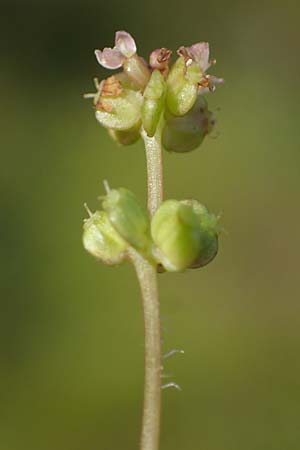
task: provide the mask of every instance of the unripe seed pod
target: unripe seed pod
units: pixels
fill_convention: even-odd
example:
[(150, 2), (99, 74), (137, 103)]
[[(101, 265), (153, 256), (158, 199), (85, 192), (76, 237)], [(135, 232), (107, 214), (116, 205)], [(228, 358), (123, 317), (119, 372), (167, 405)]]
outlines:
[(170, 114), (166, 114), (165, 120), (166, 119), (162, 134), (162, 142), (165, 149), (169, 151), (181, 153), (188, 152), (193, 150), (200, 146), (205, 136), (210, 133), (213, 128), (215, 121), (212, 113), (208, 110), (207, 103), (203, 96), (198, 96), (198, 97), (192, 109), (186, 114), (180, 117)]
[(166, 101), (168, 108), (173, 115), (177, 116), (181, 116), (187, 113), (193, 106), (197, 98), (198, 88), (198, 83), (200, 82), (202, 75), (201, 71), (198, 65), (192, 62), (188, 67), (183, 57), (179, 57), (171, 69), (167, 81), (167, 92)]
[(198, 258), (188, 267), (191, 268), (199, 268), (204, 266), (211, 262), (214, 259), (218, 252), (218, 235), (212, 232), (201, 232), (201, 247)]
[(110, 222), (115, 229), (128, 244), (141, 251), (146, 252), (149, 248), (151, 244), (150, 231), (150, 224), (147, 212), (139, 203), (135, 195), (130, 191), (124, 188), (110, 190), (103, 201), (103, 208), (107, 213)]
[(105, 97), (101, 95), (99, 104), (98, 104), (96, 112), (96, 119), (105, 127), (109, 129), (120, 130), (129, 130), (134, 127), (140, 122), (141, 116), (141, 107), (143, 102), (143, 98), (140, 92), (131, 90), (123, 89), (122, 93), (114, 98), (109, 96)]
[(220, 233), (221, 229), (218, 224), (219, 218), (213, 214), (209, 213), (206, 207), (195, 200), (184, 200), (183, 203), (191, 205), (198, 216), (200, 225), (200, 250), (197, 258), (189, 268), (197, 268), (202, 267), (206, 265), (214, 259), (218, 252), (218, 236)]
[(83, 244), (85, 249), (96, 258), (109, 265), (116, 265), (121, 263), (125, 257), (125, 252), (128, 246), (128, 245), (112, 226), (108, 219), (107, 214), (103, 211), (97, 211), (93, 214), (91, 214), (90, 218), (84, 221), (83, 232)]
[(148, 136), (152, 137), (155, 133), (164, 105), (165, 90), (166, 84), (163, 76), (159, 70), (154, 70), (148, 83), (144, 93), (144, 102), (142, 108), (142, 120), (143, 126)]
[(200, 237), (198, 221), (198, 216), (193, 210), (192, 206), (184, 204), (176, 200), (167, 200), (160, 206), (152, 218), (151, 227), (152, 238), (156, 246), (153, 252), (158, 262), (162, 264), (167, 271), (181, 271), (187, 269), (196, 259), (199, 253), (200, 247)]
[(194, 268), (203, 266), (213, 259), (217, 252), (218, 246), (218, 234), (215, 216), (211, 215), (204, 206), (193, 200), (184, 201), (170, 200), (166, 200), (158, 209), (152, 218), (151, 229), (152, 238), (154, 242), (155, 246), (153, 250), (153, 254), (157, 262), (161, 264), (168, 271), (182, 271), (188, 268)]

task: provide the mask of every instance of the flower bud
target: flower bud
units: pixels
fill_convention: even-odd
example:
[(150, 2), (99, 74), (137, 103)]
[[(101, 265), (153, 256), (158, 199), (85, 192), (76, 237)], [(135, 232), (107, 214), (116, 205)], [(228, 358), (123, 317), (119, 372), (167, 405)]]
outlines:
[(193, 106), (197, 98), (198, 88), (198, 84), (202, 77), (201, 70), (199, 66), (190, 60), (189, 64), (186, 63), (185, 58), (181, 55), (177, 60), (171, 69), (167, 81), (167, 95), (166, 99), (167, 105), (171, 113), (176, 116), (181, 116), (187, 113)]
[(149, 60), (150, 64), (150, 65), (152, 69), (156, 69), (160, 70), (163, 74), (165, 76), (166, 76), (168, 72), (170, 59), (172, 52), (172, 51), (168, 49), (163, 47), (164, 48), (159, 48), (151, 52)]
[(164, 100), (165, 88), (166, 84), (162, 74), (161, 74), (159, 70), (154, 70), (148, 83), (144, 93), (144, 102), (142, 108), (142, 120), (143, 126), (148, 136), (152, 137), (155, 133), (163, 108), (164, 104)]
[(218, 246), (216, 222), (215, 216), (209, 214), (205, 207), (195, 201), (188, 201), (166, 200), (159, 208), (154, 215), (151, 224), (151, 233), (155, 246), (153, 250), (153, 254), (158, 263), (162, 264), (167, 271), (182, 271), (188, 268), (194, 268), (203, 266), (213, 259), (217, 252)]
[(139, 88), (144, 89), (148, 82), (151, 74), (146, 62), (142, 58), (135, 54), (131, 57), (125, 60), (123, 64), (123, 68), (125, 72), (128, 76)]
[(212, 113), (208, 110), (207, 103), (203, 96), (198, 96), (196, 102), (191, 110), (186, 114), (180, 117), (170, 114), (166, 114), (166, 119), (162, 134), (162, 143), (166, 150), (174, 152), (182, 153), (191, 151), (200, 146), (205, 136), (212, 131), (215, 121)]
[(151, 243), (150, 236), (150, 227), (149, 218), (147, 212), (139, 203), (135, 195), (130, 191), (124, 188), (123, 188), (109, 190), (109, 191), (103, 202), (103, 208), (107, 213), (110, 222), (115, 229), (122, 237), (126, 242), (135, 248), (142, 251), (147, 251)]
[(83, 244), (85, 249), (91, 254), (98, 259), (109, 265), (116, 265), (121, 263), (125, 257), (125, 252), (128, 246), (128, 245), (112, 226), (108, 219), (107, 214), (103, 211), (97, 211), (91, 215), (89, 219), (85, 220), (83, 228)]

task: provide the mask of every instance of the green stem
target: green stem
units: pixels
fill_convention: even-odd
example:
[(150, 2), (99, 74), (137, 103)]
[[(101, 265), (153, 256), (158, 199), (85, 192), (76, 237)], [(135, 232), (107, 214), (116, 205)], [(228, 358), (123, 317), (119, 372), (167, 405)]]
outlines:
[(141, 290), (143, 301), (145, 340), (145, 370), (144, 393), (143, 418), (140, 450), (159, 450), (160, 422), (161, 398), (161, 341), (160, 314), (157, 279), (156, 268), (139, 254), (131, 248), (130, 253), (131, 260), (134, 264)]
[[(144, 394), (143, 418), (140, 450), (159, 450), (160, 425), (161, 405), (161, 371), (162, 367), (161, 358), (161, 336), (159, 299), (156, 266), (152, 264), (132, 249), (129, 253), (130, 258), (135, 267), (143, 299), (145, 342), (145, 371)], [(145, 144), (147, 167), (148, 207), (151, 217), (162, 202), (163, 191), (161, 133), (162, 123), (158, 128), (154, 137), (148, 137), (144, 130), (142, 134)]]
[(161, 121), (154, 136), (149, 138), (144, 130), (142, 132), (142, 136), (144, 140), (146, 153), (147, 171), (148, 202), (148, 210), (152, 216), (161, 203), (163, 198), (163, 184), (162, 161), (161, 131), (163, 123)]

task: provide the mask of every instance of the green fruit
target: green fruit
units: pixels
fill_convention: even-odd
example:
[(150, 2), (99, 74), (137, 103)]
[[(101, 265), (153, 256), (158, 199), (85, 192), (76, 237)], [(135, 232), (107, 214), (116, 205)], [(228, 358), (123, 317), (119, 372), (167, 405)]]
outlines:
[(150, 224), (148, 214), (145, 208), (141, 206), (136, 197), (132, 192), (124, 188), (110, 190), (103, 201), (103, 208), (107, 213), (110, 223), (126, 242), (135, 248), (142, 251), (146, 251), (151, 244), (150, 235)]
[(187, 113), (193, 106), (197, 98), (198, 88), (198, 82), (200, 82), (202, 74), (198, 65), (193, 62), (188, 68), (184, 58), (180, 56), (171, 68), (167, 81), (167, 92), (166, 101), (169, 111), (176, 116), (181, 116)]
[(164, 107), (165, 93), (165, 88), (166, 84), (164, 79), (162, 75), (159, 70), (154, 70), (147, 86), (144, 93), (144, 102), (142, 108), (142, 120), (143, 126), (148, 136), (151, 137), (155, 134), (160, 117)]
[(165, 123), (162, 134), (162, 142), (165, 149), (172, 152), (182, 153), (192, 151), (201, 145), (206, 135), (210, 133), (214, 125), (214, 121), (212, 113), (208, 109), (206, 101), (203, 96), (198, 96), (197, 100), (192, 109), (186, 114), (180, 117), (175, 116), (171, 114), (166, 114)]
[(83, 246), (87, 251), (99, 260), (109, 265), (116, 265), (121, 263), (125, 257), (125, 252), (128, 246), (128, 245), (115, 230), (108, 219), (107, 214), (103, 211), (96, 211), (89, 219), (85, 220), (83, 228)]
[(168, 271), (182, 271), (188, 268), (192, 268), (204, 266), (214, 258), (218, 249), (218, 233), (217, 220), (214, 215), (210, 214), (204, 206), (194, 200), (186, 200), (182, 201), (172, 200), (166, 200), (158, 209), (152, 218), (151, 227), (151, 233), (154, 244), (153, 253), (155, 260), (160, 264)]

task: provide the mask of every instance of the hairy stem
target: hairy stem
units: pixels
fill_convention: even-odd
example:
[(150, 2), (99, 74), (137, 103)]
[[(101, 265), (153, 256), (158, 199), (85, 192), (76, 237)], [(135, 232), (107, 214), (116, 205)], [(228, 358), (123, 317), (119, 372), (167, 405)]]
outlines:
[[(129, 256), (135, 267), (141, 290), (143, 299), (145, 339), (145, 371), (144, 394), (143, 419), (140, 450), (159, 450), (160, 425), (161, 403), (161, 338), (160, 313), (156, 266), (152, 264), (132, 249)], [(147, 167), (148, 207), (151, 217), (162, 202), (163, 192), (161, 133), (162, 124), (160, 124), (154, 136), (149, 138), (144, 130), (142, 134), (145, 144)]]
[(156, 267), (154, 266), (133, 250), (130, 250), (130, 258), (134, 264), (142, 293), (144, 317), (145, 339), (145, 371), (144, 394), (143, 418), (140, 450), (159, 450), (160, 421), (161, 397), (161, 341), (160, 318)]
[(148, 208), (151, 215), (153, 215), (156, 210), (159, 206), (162, 201), (163, 195), (163, 184), (162, 161), (161, 134), (162, 126), (162, 121), (159, 125), (155, 134), (153, 137), (148, 137), (145, 131), (142, 131), (142, 135), (145, 145), (146, 154), (147, 170), (148, 203)]

